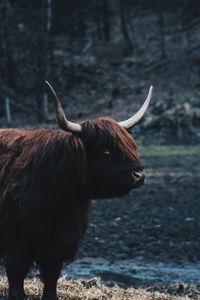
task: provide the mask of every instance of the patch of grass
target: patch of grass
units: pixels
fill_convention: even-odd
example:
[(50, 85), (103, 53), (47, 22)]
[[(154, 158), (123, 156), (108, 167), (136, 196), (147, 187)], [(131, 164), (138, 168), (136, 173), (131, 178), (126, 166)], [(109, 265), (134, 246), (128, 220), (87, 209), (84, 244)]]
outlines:
[[(140, 300), (185, 300), (185, 299), (189, 300), (190, 298), (175, 296), (158, 292), (148, 292), (143, 289), (136, 289), (132, 288), (126, 289), (119, 288), (117, 285), (112, 287), (108, 287), (100, 283), (99, 279), (95, 278), (88, 280), (68, 280), (68, 281), (62, 278), (58, 282), (58, 290), (59, 300)], [(42, 291), (42, 283), (37, 279), (35, 278), (31, 280), (25, 280), (25, 290), (29, 300), (40, 299)], [(0, 300), (6, 300), (8, 296), (7, 287), (7, 282), (5, 277), (0, 277)]]
[(171, 146), (163, 145), (148, 145), (150, 146), (144, 145), (140, 145), (139, 147), (141, 156), (168, 156), (179, 155), (177, 156), (186, 155), (200, 155), (200, 145), (169, 145)]

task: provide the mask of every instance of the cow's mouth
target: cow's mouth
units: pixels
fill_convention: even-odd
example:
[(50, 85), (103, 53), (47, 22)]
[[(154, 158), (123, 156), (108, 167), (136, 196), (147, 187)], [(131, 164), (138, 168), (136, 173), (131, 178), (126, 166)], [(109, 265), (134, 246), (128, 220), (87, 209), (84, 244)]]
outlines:
[(104, 198), (121, 197), (128, 194), (131, 190), (138, 188), (144, 184), (145, 176), (143, 172), (139, 173), (140, 172), (136, 173), (131, 172), (130, 171), (127, 179), (127, 173), (125, 176), (118, 178), (118, 180), (109, 184), (108, 185), (109, 180), (108, 179), (103, 183), (99, 185), (95, 185), (90, 193), (91, 198)]
[(115, 197), (121, 197), (126, 195), (129, 194), (130, 191), (134, 189), (138, 188), (143, 185), (145, 180), (145, 176), (144, 175), (140, 178), (141, 179), (135, 182), (134, 180), (130, 180), (127, 184), (123, 185), (121, 185), (119, 184), (115, 189), (112, 196)]
[(136, 178), (131, 177), (130, 181), (126, 184), (124, 185), (118, 186), (119, 195), (122, 196), (127, 194), (132, 190), (138, 188), (144, 184), (145, 179), (145, 175), (144, 174), (137, 180), (134, 179)]

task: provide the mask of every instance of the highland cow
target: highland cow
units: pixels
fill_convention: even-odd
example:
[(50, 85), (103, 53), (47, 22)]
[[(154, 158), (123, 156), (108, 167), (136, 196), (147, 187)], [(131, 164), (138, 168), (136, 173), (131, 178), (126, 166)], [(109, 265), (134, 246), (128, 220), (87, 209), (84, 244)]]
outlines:
[(143, 116), (151, 99), (152, 87), (145, 102), (139, 111), (129, 119), (119, 123), (108, 117), (97, 118), (93, 120), (86, 120), (79, 124), (73, 123), (67, 120), (59, 100), (53, 88), (47, 83), (54, 95), (55, 105), (58, 123), (63, 130), (42, 129), (33, 131), (27, 131), (15, 129), (0, 129), (0, 247), (1, 255), (4, 259), (9, 285), (9, 300), (21, 300), (25, 298), (23, 283), (26, 275), (34, 262), (38, 264), (44, 284), (42, 300), (55, 300), (57, 280), (59, 276), (63, 262), (71, 262), (74, 258), (87, 226), (90, 207), (90, 198), (105, 198), (122, 196), (144, 183), (144, 173), (138, 157), (137, 144), (127, 130), (133, 127)]

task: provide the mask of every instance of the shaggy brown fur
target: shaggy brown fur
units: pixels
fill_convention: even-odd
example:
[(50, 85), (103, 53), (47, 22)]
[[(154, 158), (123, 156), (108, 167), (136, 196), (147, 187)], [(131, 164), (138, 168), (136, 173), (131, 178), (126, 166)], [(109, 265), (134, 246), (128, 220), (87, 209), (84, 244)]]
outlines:
[(138, 171), (143, 170), (139, 162), (136, 143), (127, 131), (111, 118), (101, 118), (93, 120), (89, 120), (82, 123), (82, 131), (79, 135), (53, 130), (24, 131), (15, 129), (0, 129), (0, 236), (1, 254), (4, 255), (10, 288), (10, 299), (16, 299), (20, 300), (24, 298), (23, 280), (34, 260), (40, 266), (45, 285), (43, 299), (56, 299), (56, 284), (63, 261), (69, 261), (73, 260), (86, 228), (91, 198), (118, 196), (125, 194), (137, 185), (136, 180), (132, 175), (134, 170)]
[(100, 118), (93, 120), (88, 120), (83, 123), (83, 129), (84, 133), (87, 138), (92, 138), (96, 139), (96, 146), (106, 146), (116, 151), (121, 155), (126, 156), (127, 154), (130, 158), (134, 159), (138, 159), (138, 150), (136, 142), (134, 140), (129, 133), (110, 117), (103, 117), (105, 118)]

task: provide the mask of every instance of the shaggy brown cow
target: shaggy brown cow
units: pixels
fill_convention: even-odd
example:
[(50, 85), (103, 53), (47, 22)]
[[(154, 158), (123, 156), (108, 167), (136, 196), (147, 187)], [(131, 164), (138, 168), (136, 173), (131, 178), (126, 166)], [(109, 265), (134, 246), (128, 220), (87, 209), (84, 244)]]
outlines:
[(110, 118), (100, 118), (85, 121), (80, 124), (76, 124), (67, 120), (60, 103), (52, 87), (49, 85), (54, 95), (58, 122), (63, 131), (44, 129), (32, 131), (26, 131), (14, 129), (0, 129), (0, 242), (1, 254), (4, 258), (9, 284), (9, 299), (22, 300), (25, 296), (23, 286), (24, 279), (34, 260), (39, 265), (44, 283), (43, 300), (56, 300), (56, 286), (63, 261), (69, 262), (73, 260), (87, 225), (91, 198), (121, 196), (143, 183), (144, 179), (143, 169), (139, 161), (136, 143), (127, 130), (138, 122), (142, 117), (149, 103), (151, 96), (151, 88), (147, 99), (137, 114), (125, 121), (118, 123)]

